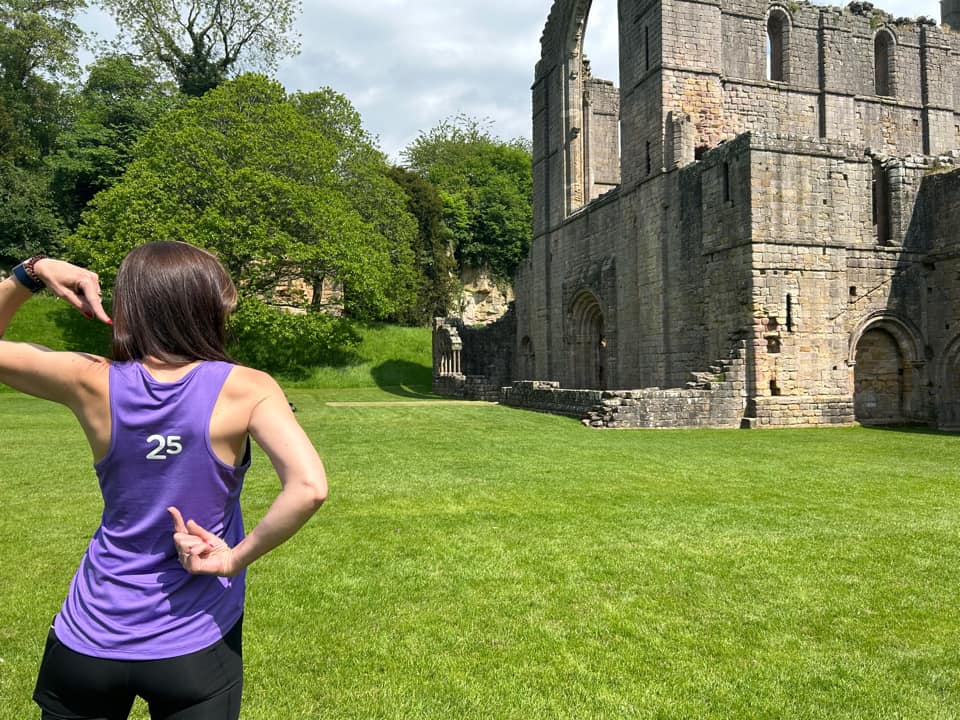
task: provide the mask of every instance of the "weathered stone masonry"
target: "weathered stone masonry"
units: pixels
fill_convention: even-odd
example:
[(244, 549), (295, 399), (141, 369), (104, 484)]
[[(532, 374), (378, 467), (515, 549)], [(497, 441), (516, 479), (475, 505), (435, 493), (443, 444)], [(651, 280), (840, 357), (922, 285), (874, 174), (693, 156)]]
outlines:
[[(556, 0), (546, 23), (533, 89), (535, 243), (515, 282), (516, 304), (506, 324), (485, 331), (499, 338), (498, 350), (475, 363), (474, 385), (507, 403), (579, 415), (591, 425), (644, 427), (813, 425), (920, 421), (960, 429), (960, 241), (960, 175), (950, 171), (960, 156), (960, 35), (929, 20), (896, 19), (864, 2), (843, 9), (761, 0), (620, 0), (620, 88), (591, 76), (581, 48), (590, 0)], [(461, 394), (466, 381), (437, 371), (438, 388)], [(946, 0), (943, 20), (960, 24), (960, 1)]]

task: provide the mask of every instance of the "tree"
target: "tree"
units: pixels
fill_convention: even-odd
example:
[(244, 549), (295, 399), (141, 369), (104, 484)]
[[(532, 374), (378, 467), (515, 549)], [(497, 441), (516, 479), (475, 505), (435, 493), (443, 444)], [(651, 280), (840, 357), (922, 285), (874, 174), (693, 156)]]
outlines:
[(39, 253), (56, 254), (61, 248), (65, 230), (48, 193), (48, 177), (42, 168), (20, 168), (8, 159), (0, 158), (0, 265), (8, 267), (26, 258)]
[(76, 74), (76, 50), (83, 34), (73, 22), (74, 13), (85, 5), (83, 0), (0, 0), (0, 260), (6, 265), (38, 252), (57, 253), (64, 231), (48, 193), (49, 173), (42, 160), (53, 148), (64, 120), (60, 81)]
[(218, 0), (214, 3), (203, 0), (101, 0), (102, 4), (148, 58), (156, 59), (168, 69), (184, 94), (197, 97), (224, 82), (235, 68), (273, 70), (280, 58), (299, 52), (299, 39), (293, 28), (300, 9), (300, 0)]
[(422, 278), (418, 292), (418, 298), (412, 319), (415, 324), (426, 324), (434, 317), (445, 317), (450, 309), (457, 289), (455, 280), (456, 264), (452, 249), (452, 234), (443, 221), (443, 202), (435, 186), (415, 173), (404, 168), (395, 167), (391, 171), (391, 177), (404, 191), (407, 197), (407, 209), (417, 219), (419, 231), (415, 250), (415, 262)]
[(74, 14), (85, 6), (84, 0), (0, 0), (0, 157), (6, 157), (21, 165), (37, 162), (52, 149), (59, 126), (60, 112), (60, 87), (57, 80), (76, 75), (76, 52), (83, 33), (73, 21)]
[[(343, 192), (362, 219), (386, 240), (394, 269), (394, 280), (389, 289), (398, 312), (387, 319), (408, 324), (419, 324), (420, 319), (411, 300), (418, 294), (422, 279), (418, 276), (414, 250), (418, 236), (418, 222), (407, 210), (407, 196), (391, 177), (390, 168), (383, 153), (377, 148), (375, 140), (363, 127), (360, 115), (346, 97), (329, 88), (323, 88), (318, 91), (293, 95), (292, 103), (309, 121), (316, 131), (332, 143), (337, 151), (333, 169), (336, 185)], [(314, 278), (315, 289), (319, 279)]]
[(459, 117), (442, 123), (428, 132), (422, 132), (402, 153), (408, 167), (438, 187), (444, 204), (444, 218), (453, 235), (456, 256), (461, 265), (489, 268), (493, 275), (510, 280), (519, 264), (526, 256), (532, 236), (532, 153), (528, 142), (522, 139), (503, 141), (496, 138), (477, 120)]
[(167, 112), (182, 102), (174, 87), (160, 81), (154, 68), (136, 63), (133, 58), (123, 55), (108, 55), (98, 59), (88, 68), (89, 74), (82, 88), (73, 98), (73, 121), (60, 134), (57, 151), (48, 160), (53, 172), (51, 184), (53, 196), (68, 227), (73, 228), (78, 224), (81, 212), (96, 193), (112, 185), (122, 174), (132, 157), (132, 148), (137, 139)]
[(90, 264), (109, 284), (119, 259), (134, 246), (152, 240), (184, 240), (215, 251), (246, 294), (271, 298), (277, 287), (306, 278), (331, 277), (343, 282), (347, 307), (356, 315), (378, 319), (396, 314), (413, 296), (398, 292), (395, 281), (398, 275), (396, 247), (362, 216), (339, 186), (335, 172), (337, 149), (286, 96), (282, 86), (259, 75), (245, 75), (164, 116), (136, 145), (134, 158), (120, 180), (94, 198), (70, 244), (78, 258)]

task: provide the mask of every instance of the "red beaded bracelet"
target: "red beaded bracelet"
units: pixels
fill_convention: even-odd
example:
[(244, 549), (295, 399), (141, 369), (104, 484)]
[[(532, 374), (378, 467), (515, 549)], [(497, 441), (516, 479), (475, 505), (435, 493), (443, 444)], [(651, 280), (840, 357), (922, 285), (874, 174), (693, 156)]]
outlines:
[(29, 290), (34, 293), (44, 288), (45, 284), (36, 273), (34, 267), (37, 262), (45, 257), (44, 255), (35, 255), (13, 268), (12, 272), (16, 279)]

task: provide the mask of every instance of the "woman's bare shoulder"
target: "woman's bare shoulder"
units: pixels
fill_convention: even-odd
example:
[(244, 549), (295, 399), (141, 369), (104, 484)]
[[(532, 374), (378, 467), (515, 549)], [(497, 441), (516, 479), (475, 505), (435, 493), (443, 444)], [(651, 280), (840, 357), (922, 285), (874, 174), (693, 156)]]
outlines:
[(278, 383), (269, 373), (242, 365), (235, 365), (230, 373), (224, 386), (224, 391), (236, 399), (245, 399), (253, 402), (257, 402), (271, 395), (283, 393)]

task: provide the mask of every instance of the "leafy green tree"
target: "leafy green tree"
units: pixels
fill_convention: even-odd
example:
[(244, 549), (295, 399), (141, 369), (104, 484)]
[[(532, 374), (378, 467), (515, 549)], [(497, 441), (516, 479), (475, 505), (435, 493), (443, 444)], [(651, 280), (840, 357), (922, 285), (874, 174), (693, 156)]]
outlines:
[[(393, 268), (394, 277), (389, 289), (391, 303), (399, 310), (387, 319), (408, 324), (417, 324), (413, 300), (421, 283), (416, 268), (414, 248), (418, 241), (418, 222), (407, 210), (407, 197), (390, 176), (390, 168), (383, 153), (377, 148), (375, 140), (363, 127), (360, 115), (346, 97), (327, 87), (317, 91), (293, 95), (292, 103), (309, 121), (314, 129), (334, 145), (337, 151), (333, 171), (336, 185), (350, 201), (359, 216), (385, 240)], [(315, 301), (319, 298), (319, 284), (323, 278), (312, 278)]]
[(439, 189), (444, 205), (444, 220), (453, 234), (456, 257), (461, 265), (489, 268), (494, 275), (509, 280), (527, 253), (532, 236), (532, 153), (528, 142), (521, 139), (505, 141), (496, 138), (478, 121), (464, 116), (443, 122), (428, 132), (422, 132), (402, 153), (409, 168), (431, 182)]
[(40, 168), (21, 168), (8, 159), (0, 158), (0, 266), (7, 268), (29, 256), (39, 253), (55, 254), (61, 249), (65, 230), (48, 193), (48, 175)]
[(245, 75), (166, 115), (135, 145), (134, 158), (120, 180), (95, 197), (70, 243), (79, 259), (89, 263), (109, 282), (121, 256), (142, 242), (162, 239), (187, 241), (216, 251), (246, 294), (271, 298), (277, 287), (306, 278), (333, 278), (343, 283), (347, 308), (355, 315), (379, 319), (394, 315), (413, 299), (396, 291), (396, 246), (360, 215), (337, 182), (337, 148), (294, 103), (289, 101), (281, 85), (258, 75)]
[(77, 75), (76, 52), (83, 33), (73, 21), (74, 14), (85, 6), (84, 0), (0, 0), (0, 157), (6, 157), (21, 165), (36, 163), (52, 149), (60, 123), (60, 79)]
[(51, 190), (66, 224), (72, 228), (78, 224), (81, 212), (96, 193), (112, 185), (122, 174), (132, 157), (132, 148), (137, 139), (167, 112), (183, 102), (172, 85), (160, 81), (153, 67), (136, 63), (133, 58), (123, 55), (110, 55), (99, 58), (91, 65), (84, 85), (74, 98), (73, 122), (59, 134), (58, 150), (48, 160), (53, 172)]
[(293, 29), (301, 7), (299, 0), (272, 0), (268, 2), (247, 0), (101, 0), (101, 4), (110, 12), (123, 32), (139, 47), (147, 58), (155, 59), (168, 69), (184, 94), (197, 97), (224, 82), (234, 70), (243, 67), (268, 71), (274, 69), (279, 59), (299, 52), (299, 38)]
[(404, 191), (407, 197), (407, 209), (417, 219), (419, 231), (415, 251), (415, 262), (420, 272), (421, 278), (412, 324), (426, 324), (434, 317), (445, 317), (450, 309), (457, 290), (455, 276), (457, 268), (452, 249), (452, 234), (443, 221), (444, 209), (443, 202), (436, 187), (417, 174), (404, 168), (391, 168), (391, 177)]

